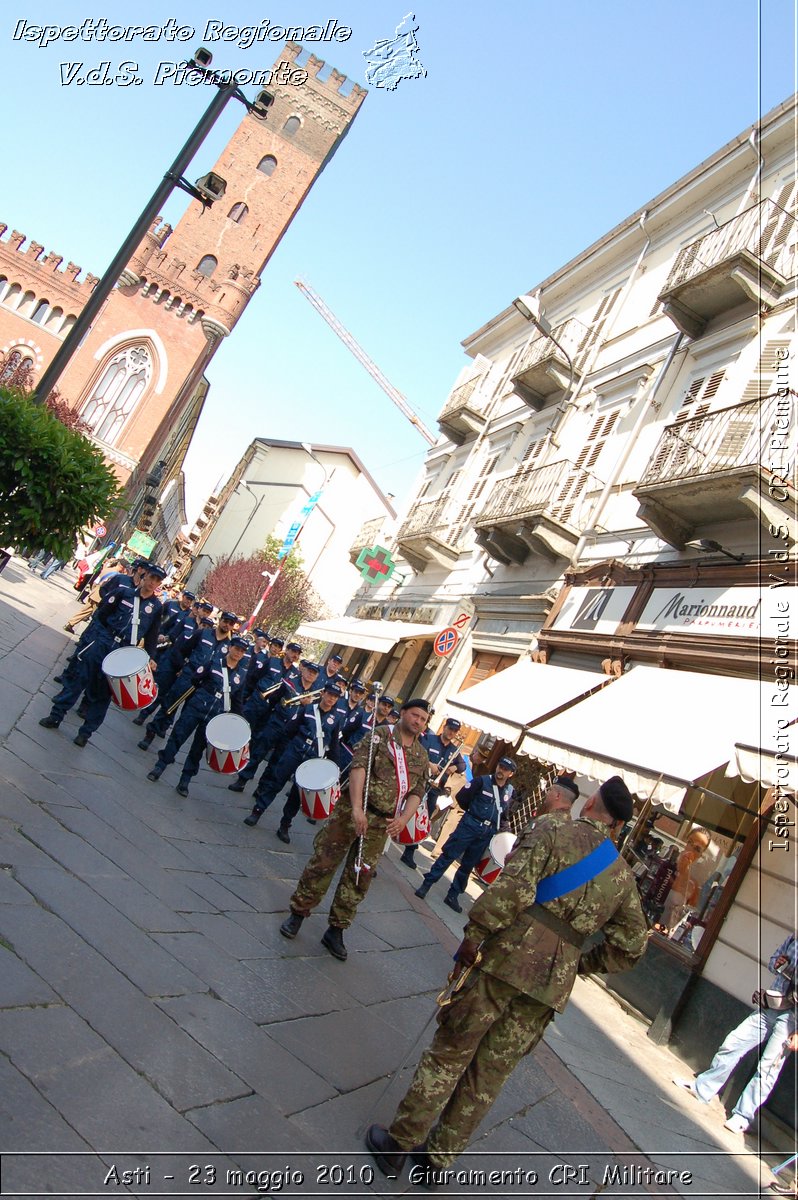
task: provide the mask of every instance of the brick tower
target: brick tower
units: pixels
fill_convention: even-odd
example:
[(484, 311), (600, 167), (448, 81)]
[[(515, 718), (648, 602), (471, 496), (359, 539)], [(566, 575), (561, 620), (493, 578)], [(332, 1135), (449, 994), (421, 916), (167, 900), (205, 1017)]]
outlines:
[[(167, 459), (169, 474), (178, 469), (187, 445), (185, 430), (197, 420), (188, 410), (204, 392), (197, 386), (221, 339), (230, 334), (258, 286), (263, 269), (315, 181), (345, 135), (367, 92), (356, 85), (345, 95), (339, 91), (346, 77), (334, 70), (324, 82), (318, 76), (324, 62), (312, 55), (303, 68), (308, 78), (301, 84), (268, 84), (275, 100), (265, 121), (247, 113), (212, 170), (227, 180), (226, 195), (206, 211), (194, 200), (174, 230), (157, 220), (145, 237), (58, 385), (63, 395), (80, 412), (125, 484), (136, 471), (136, 483), (158, 459)], [(7, 243), (0, 241), (0, 353), (32, 359), (34, 381), (53, 354), (97, 279), (76, 282), (80, 268), (59, 269), (62, 259), (50, 253), (40, 261), (44, 247), (34, 243), (23, 253), (24, 236), (15, 232)], [(289, 41), (277, 61), (294, 66), (302, 47)], [(177, 436), (184, 443), (182, 453), (175, 455)]]

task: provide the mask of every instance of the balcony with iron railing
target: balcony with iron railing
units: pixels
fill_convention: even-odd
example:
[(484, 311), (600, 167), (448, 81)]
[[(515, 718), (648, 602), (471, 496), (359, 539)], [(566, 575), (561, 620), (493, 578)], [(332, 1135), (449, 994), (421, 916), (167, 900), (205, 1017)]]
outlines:
[(451, 393), (438, 418), (438, 423), (442, 433), (457, 445), (461, 445), (471, 437), (477, 436), (484, 428), (488, 401), (487, 397), (479, 392), (479, 387), (485, 376), (476, 376), (457, 387)]
[(763, 308), (772, 307), (780, 297), (790, 279), (795, 276), (798, 259), (796, 244), (796, 220), (768, 198), (683, 247), (659, 297), (665, 312), (682, 332), (693, 338), (700, 337), (710, 320), (748, 300)]
[(351, 545), (349, 551), (350, 561), (354, 563), (363, 549), (375, 545), (382, 532), (385, 521), (385, 516), (378, 516), (363, 523)]
[(550, 337), (539, 334), (529, 342), (513, 372), (512, 380), (514, 391), (532, 408), (539, 411), (554, 394), (565, 391), (570, 382), (570, 368), (564, 350), (571, 359), (575, 367), (579, 366), (580, 352), (590, 334), (587, 328), (579, 319), (570, 318), (551, 329), (553, 337), (559, 345)]
[(463, 506), (452, 504), (450, 498), (446, 496), (416, 503), (399, 529), (396, 536), (397, 546), (403, 557), (417, 570), (423, 571), (426, 566), (433, 562), (443, 566), (451, 566), (458, 559), (460, 539), (458, 518)]
[(477, 543), (492, 556), (505, 563), (523, 563), (530, 553), (537, 553), (549, 559), (568, 557), (579, 538), (579, 527), (588, 520), (594, 503), (590, 490), (592, 476), (565, 459), (545, 466), (523, 467), (510, 476), (496, 482), (483, 510), (475, 522)]
[(798, 445), (794, 395), (775, 394), (666, 426), (644, 473), (632, 492), (640, 503), (638, 514), (661, 539), (681, 549), (700, 526), (754, 516), (764, 525), (784, 525), (792, 542), (796, 537), (794, 476)]

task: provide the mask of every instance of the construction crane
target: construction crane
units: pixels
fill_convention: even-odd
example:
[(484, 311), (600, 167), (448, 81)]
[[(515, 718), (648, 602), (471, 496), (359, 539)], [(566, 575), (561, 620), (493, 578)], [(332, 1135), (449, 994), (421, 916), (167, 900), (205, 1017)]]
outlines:
[(435, 445), (437, 437), (428, 429), (403, 396), (391, 383), (315, 291), (304, 280), (296, 279), (295, 284), (345, 345), (402, 413), (418, 431), (429, 445)]

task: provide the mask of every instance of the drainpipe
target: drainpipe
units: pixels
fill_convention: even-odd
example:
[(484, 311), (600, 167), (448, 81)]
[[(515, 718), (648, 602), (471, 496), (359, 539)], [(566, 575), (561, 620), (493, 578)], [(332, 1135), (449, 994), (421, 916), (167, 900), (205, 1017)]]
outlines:
[(759, 135), (758, 128), (754, 125), (748, 139), (748, 143), (758, 160), (755, 172), (742, 199), (735, 215), (739, 215), (749, 207), (751, 201), (757, 202), (759, 198), (759, 184), (764, 160), (758, 145)]
[(594, 511), (591, 527), (583, 532), (579, 539), (569, 564), (571, 568), (577, 566), (588, 537), (594, 532), (612, 491), (617, 485), (620, 476), (630, 456), (638, 435), (651, 408), (655, 407), (654, 401), (680, 347), (684, 334), (680, 332), (676, 336), (665, 360), (648, 394), (644, 399), (634, 425), (627, 439), (626, 443), (605, 484)]

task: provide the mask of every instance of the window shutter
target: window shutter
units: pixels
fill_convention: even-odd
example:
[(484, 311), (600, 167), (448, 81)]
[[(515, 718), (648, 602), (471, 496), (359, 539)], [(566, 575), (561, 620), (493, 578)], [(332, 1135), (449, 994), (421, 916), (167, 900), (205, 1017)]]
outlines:
[(520, 460), (521, 464), (528, 467), (534, 466), (541, 453), (546, 442), (546, 437), (533, 437), (526, 447)]
[(599, 340), (610, 313), (621, 292), (620, 287), (609, 293), (603, 297), (589, 326), (586, 334), (582, 340), (574, 357), (576, 360), (585, 359)]
[(761, 352), (756, 370), (743, 391), (741, 399), (741, 403), (759, 399), (765, 396), (775, 393), (777, 389), (777, 373), (779, 365), (785, 360), (777, 351), (790, 348), (791, 339), (788, 334), (768, 341)]
[(569, 475), (560, 491), (552, 508), (552, 515), (564, 523), (568, 522), (578, 499), (584, 490), (587, 480), (587, 473), (598, 460), (605, 445), (607, 438), (615, 426), (620, 414), (620, 409), (616, 409), (611, 412), (596, 419)]

